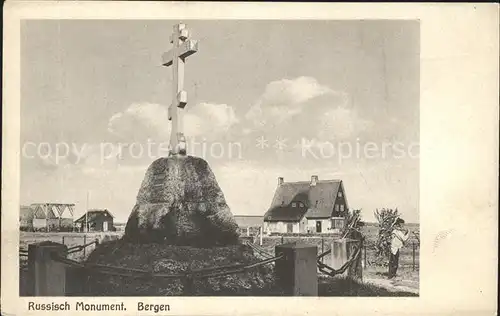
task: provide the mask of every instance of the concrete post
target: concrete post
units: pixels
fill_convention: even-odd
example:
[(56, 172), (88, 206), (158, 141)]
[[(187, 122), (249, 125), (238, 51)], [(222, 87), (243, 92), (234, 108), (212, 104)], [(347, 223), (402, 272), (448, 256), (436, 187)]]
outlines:
[(346, 239), (340, 239), (336, 240), (333, 240), (332, 247), (332, 254), (331, 259), (332, 257), (331, 267), (337, 270), (337, 269), (341, 268), (343, 264), (347, 261), (348, 258), (347, 253), (347, 244)]
[(62, 256), (66, 256), (67, 247), (61, 244), (49, 241), (46, 241), (28, 245), (28, 287), (30, 296), (65, 296), (66, 268), (64, 264), (54, 261), (51, 257), (51, 253), (57, 253)]
[[(341, 268), (348, 260), (353, 252), (354, 252), (355, 248), (360, 246), (360, 241), (353, 239), (344, 238), (342, 239), (334, 240), (332, 244), (332, 257), (331, 267), (337, 270)], [(355, 262), (353, 262), (346, 272), (347, 276), (357, 279), (362, 279), (362, 258), (361, 253)]]
[[(85, 260), (86, 256), (86, 247), (84, 247), (83, 250), (83, 257)], [(86, 234), (84, 234), (83, 239), (83, 243), (85, 246), (86, 242)]]
[(275, 246), (275, 254), (284, 256), (283, 258), (276, 261), (275, 266), (277, 281), (284, 291), (285, 295), (294, 296), (318, 296), (317, 262), (316, 264), (317, 246), (313, 246), (303, 244), (289, 243)]

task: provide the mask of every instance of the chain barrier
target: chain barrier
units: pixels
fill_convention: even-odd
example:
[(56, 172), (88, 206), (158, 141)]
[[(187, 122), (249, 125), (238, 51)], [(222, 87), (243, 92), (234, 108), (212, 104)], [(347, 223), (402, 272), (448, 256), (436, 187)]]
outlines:
[[(53, 260), (73, 267), (87, 269), (96, 273), (118, 276), (138, 278), (165, 278), (170, 279), (193, 278), (206, 278), (223, 276), (238, 273), (244, 272), (250, 269), (258, 267), (273, 262), (282, 258), (284, 256), (278, 256), (270, 258), (248, 265), (238, 264), (200, 269), (182, 273), (172, 274), (160, 273), (139, 269), (128, 268), (87, 263), (81, 263), (71, 259), (65, 258), (55, 252), (51, 256)], [(217, 270), (223, 270), (228, 268), (228, 271), (217, 272)]]
[(325, 256), (331, 253), (332, 250), (330, 250), (332, 249), (328, 250), (317, 256), (317, 260), (319, 260), (323, 258)]
[(95, 240), (89, 243), (81, 245), (74, 246), (67, 249), (68, 253), (69, 254), (81, 251), (85, 248), (89, 246), (95, 244), (97, 247), (99, 243), (98, 239)]
[[(361, 247), (358, 247), (354, 253), (351, 257), (342, 267), (337, 270), (321, 262), (322, 258), (332, 253), (332, 248), (326, 251), (317, 256), (317, 263), (318, 267), (321, 272), (330, 276), (333, 276), (344, 273), (352, 264), (358, 258), (361, 253)], [(247, 242), (246, 244), (259, 253), (263, 256), (267, 256), (271, 257), (272, 256), (263, 249), (257, 246)]]
[(19, 255), (20, 259), (22, 257), (28, 257), (28, 250), (27, 250), (20, 248), (19, 251)]
[(252, 248), (255, 251), (261, 256), (265, 258), (265, 259), (274, 257), (273, 256), (273, 255), (269, 253), (265, 250), (264, 249), (252, 244), (248, 242), (245, 243), (245, 244)]
[(352, 263), (356, 261), (361, 253), (361, 247), (357, 247), (356, 251), (351, 256), (348, 261), (343, 264), (338, 270), (331, 267), (321, 262), (320, 259), (321, 257), (326, 255), (328, 251), (318, 256), (317, 264), (320, 271), (325, 274), (331, 276), (335, 276), (341, 274), (343, 274), (352, 264)]

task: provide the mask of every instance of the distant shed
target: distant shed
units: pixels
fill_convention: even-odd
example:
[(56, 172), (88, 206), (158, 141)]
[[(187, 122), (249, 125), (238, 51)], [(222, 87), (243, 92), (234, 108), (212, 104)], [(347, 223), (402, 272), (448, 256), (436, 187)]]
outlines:
[(236, 222), (240, 228), (253, 227), (260, 227), (263, 225), (263, 221), (264, 217), (263, 216), (253, 215), (234, 215), (234, 218)]

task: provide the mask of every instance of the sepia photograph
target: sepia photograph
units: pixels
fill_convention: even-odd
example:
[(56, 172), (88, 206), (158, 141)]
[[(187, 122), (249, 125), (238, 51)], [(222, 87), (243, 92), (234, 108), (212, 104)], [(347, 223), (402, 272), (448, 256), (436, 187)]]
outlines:
[(379, 315), (492, 315), (497, 311), (498, 247), (499, 23), (498, 6), (486, 4), (388, 4), (149, 2), (92, 1), (7, 1), (4, 7), (2, 113), (1, 282), (1, 315), (78, 314), (141, 315)]
[(20, 286), (20, 295), (79, 296), (237, 296), (419, 296), (419, 20), (374, 20), (360, 21), (198, 20), (28, 20), (21, 23), (21, 125)]

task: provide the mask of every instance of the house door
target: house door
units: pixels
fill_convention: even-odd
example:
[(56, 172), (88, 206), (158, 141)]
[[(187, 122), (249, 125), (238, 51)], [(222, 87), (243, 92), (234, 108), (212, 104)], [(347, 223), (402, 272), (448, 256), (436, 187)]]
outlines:
[(293, 223), (287, 223), (287, 232), (289, 233), (293, 233)]
[(103, 230), (104, 232), (108, 231), (108, 223), (109, 222), (105, 221), (103, 223)]
[(321, 233), (322, 231), (322, 222), (320, 221), (316, 221), (316, 231), (317, 233)]

